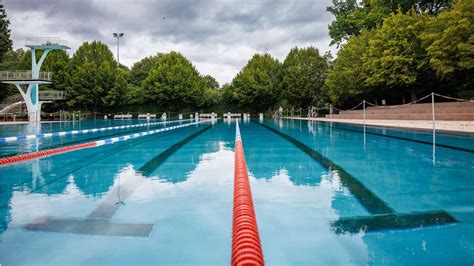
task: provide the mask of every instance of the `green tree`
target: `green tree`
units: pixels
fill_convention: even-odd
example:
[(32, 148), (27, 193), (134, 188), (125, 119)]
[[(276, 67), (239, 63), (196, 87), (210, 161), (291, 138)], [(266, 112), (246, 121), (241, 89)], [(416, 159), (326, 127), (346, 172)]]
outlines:
[[(41, 68), (41, 72), (42, 71), (52, 72), (51, 84), (39, 85), (39, 90), (55, 90), (66, 91), (71, 77), (70, 72), (69, 57), (66, 51), (62, 50), (52, 50), (47, 56)], [(53, 103), (45, 105), (45, 110), (52, 110), (57, 109), (66, 105), (65, 101), (54, 101)], [(30, 67), (27, 69), (31, 69), (31, 50), (26, 55)], [(37, 58), (40, 58), (41, 52), (42, 51), (38, 51)]]
[(343, 42), (348, 40), (350, 36), (359, 34), (362, 29), (372, 29), (383, 23), (383, 18), (389, 14), (390, 8), (378, 1), (364, 1), (359, 4), (358, 5), (357, 0), (333, 0), (333, 6), (327, 8), (327, 11), (331, 12), (336, 18), (328, 27), (330, 37), (332, 38), (331, 45), (335, 44), (339, 45)]
[(146, 79), (150, 72), (153, 67), (158, 63), (158, 59), (164, 54), (158, 53), (155, 55), (146, 57), (135, 63), (130, 70), (128, 74), (128, 82), (127, 89), (125, 93), (125, 100), (127, 104), (132, 105), (142, 105), (145, 101), (144, 96), (144, 92), (142, 86), (142, 82)]
[(145, 102), (144, 93), (144, 92), (141, 86), (137, 86), (130, 83), (128, 83), (127, 88), (125, 95), (125, 100), (128, 105), (141, 105)]
[(117, 71), (114, 83), (113, 82), (113, 87), (109, 90), (108, 90), (106, 95), (104, 99), (105, 104), (108, 106), (119, 107), (123, 106), (127, 104), (127, 89), (128, 91), (127, 73), (125, 69), (119, 68)]
[(206, 83), (207, 87), (212, 89), (217, 90), (219, 89), (219, 84), (215, 78), (210, 75), (206, 75), (202, 77)]
[(474, 90), (472, 89), (474, 78), (474, 2), (469, 0), (460, 0), (455, 3), (452, 10), (440, 13), (437, 17), (431, 17), (428, 22), (427, 28), (421, 35), (421, 39), (423, 40), (431, 66), (435, 69), (438, 76), (445, 80), (448, 80), (458, 84), (459, 96), (474, 97)]
[[(9, 27), (10, 21), (8, 20), (6, 12), (3, 4), (0, 4), (0, 62), (1, 66), (0, 66), (2, 70), (14, 70), (15, 62), (11, 59), (17, 59), (18, 54), (14, 51), (12, 51), (12, 42), (10, 38), (10, 33), (11, 31)], [(15, 87), (11, 85), (4, 84), (0, 84), (0, 100), (2, 100), (9, 96), (13, 94), (17, 91)]]
[(326, 9), (335, 16), (335, 20), (328, 26), (329, 30), (329, 34), (332, 39), (331, 45), (335, 44), (339, 45), (348, 40), (350, 36), (357, 35), (364, 29), (371, 30), (382, 24), (385, 17), (389, 16), (391, 12), (399, 12), (406, 13), (413, 9), (417, 12), (435, 15), (451, 6), (452, 0), (400, 0), (396, 1), (390, 0), (363, 0), (359, 3), (355, 0), (332, 0), (333, 5)]
[(120, 90), (116, 87), (124, 81), (120, 77), (118, 66), (109, 48), (104, 44), (98, 41), (94, 41), (90, 43), (86, 41), (75, 53), (71, 60), (71, 83), (68, 87), (68, 105), (74, 107), (85, 107), (97, 111), (105, 106), (109, 106), (119, 102), (116, 98), (120, 98)]
[(0, 69), (3, 70), (11, 70), (22, 69), (21, 67), (21, 63), (22, 61), (25, 57), (26, 52), (21, 47), (20, 49), (7, 51), (2, 61), (0, 61)]
[(357, 101), (371, 91), (372, 87), (367, 86), (365, 82), (368, 77), (368, 73), (364, 67), (369, 44), (369, 40), (372, 33), (367, 30), (362, 30), (359, 36), (352, 36), (349, 40), (338, 52), (337, 57), (333, 62), (327, 78), (325, 82), (328, 88), (328, 95), (333, 102), (340, 104), (349, 101), (349, 99), (355, 99)]
[(221, 105), (228, 111), (236, 111), (235, 107), (236, 107), (238, 103), (235, 100), (234, 102), (233, 93), (233, 87), (228, 83), (224, 83), (226, 84), (223, 84), (220, 91), (221, 93)]
[[(23, 49), (20, 49), (16, 50), (10, 50), (6, 52), (4, 56), (2, 61), (0, 61), (0, 70), (12, 70), (21, 69), (20, 67), (20, 63), (22, 59), (23, 59), (25, 55), (25, 51)], [(10, 96), (19, 93), (17, 89), (14, 85), (8, 84), (0, 83), (0, 101), (1, 101)]]
[(4, 5), (0, 3), (0, 61), (3, 61), (3, 59), (6, 53), (12, 49), (12, 42), (10, 38), (10, 33), (11, 31), (9, 27), (10, 23), (10, 21), (8, 20)]
[(289, 53), (283, 63), (282, 68), (282, 73), (281, 86), (282, 96), (285, 97), (290, 105), (298, 107), (305, 107), (317, 104), (318, 99), (322, 99), (323, 95), (322, 88), (327, 75), (328, 67), (328, 62), (319, 53), (318, 49), (313, 47), (301, 48), (294, 47)]
[(280, 73), (281, 63), (268, 54), (255, 54), (248, 62), (232, 81), (233, 100), (238, 103), (239, 107), (246, 111), (266, 111), (275, 106), (280, 96), (279, 85), (280, 87)]
[(160, 53), (159, 53), (153, 56), (146, 57), (135, 63), (132, 67), (129, 74), (129, 80), (130, 84), (132, 84), (136, 86), (140, 86), (141, 84), (147, 77), (152, 68), (157, 64), (159, 58), (164, 54)]
[(369, 41), (369, 45), (367, 53), (367, 60), (365, 60), (364, 65), (368, 72), (366, 83), (371, 86), (385, 87), (405, 91), (409, 92), (412, 100), (416, 100), (416, 93), (423, 89), (423, 76), (430, 70), (425, 51), (421, 44), (420, 35), (425, 26), (427, 17), (424, 15), (417, 15), (413, 10), (404, 14), (402, 12), (392, 13), (389, 17), (385, 18), (383, 25), (374, 32), (374, 36)]
[(158, 61), (154, 66), (147, 77), (142, 84), (145, 99), (147, 103), (151, 103), (167, 110), (175, 111), (190, 110), (194, 108), (199, 108), (205, 106), (206, 102), (206, 84), (192, 63), (179, 53), (175, 52), (171, 52), (160, 57)]
[(210, 107), (214, 107), (215, 108), (222, 102), (221, 97), (222, 97), (221, 93), (217, 90), (212, 88), (206, 88), (204, 92), (204, 106), (208, 108)]

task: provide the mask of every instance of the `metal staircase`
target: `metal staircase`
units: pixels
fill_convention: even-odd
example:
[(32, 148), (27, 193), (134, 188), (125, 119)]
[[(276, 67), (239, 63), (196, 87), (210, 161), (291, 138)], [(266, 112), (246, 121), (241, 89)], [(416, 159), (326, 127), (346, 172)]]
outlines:
[[(7, 98), (0, 103), (0, 115), (10, 113), (8, 114), (22, 115), (26, 114), (27, 110), (22, 96), (18, 93)], [(46, 90), (42, 91), (39, 91), (39, 101), (45, 101), (62, 100), (66, 99), (66, 94), (64, 91), (50, 90)]]

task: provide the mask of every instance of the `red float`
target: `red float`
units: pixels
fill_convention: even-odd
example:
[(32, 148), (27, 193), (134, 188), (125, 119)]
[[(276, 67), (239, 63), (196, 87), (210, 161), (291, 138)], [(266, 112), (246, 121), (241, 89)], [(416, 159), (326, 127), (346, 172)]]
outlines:
[(76, 145), (59, 148), (52, 149), (25, 154), (14, 156), (2, 158), (0, 160), (0, 165), (4, 165), (23, 161), (27, 160), (34, 159), (51, 155), (58, 154), (63, 152), (75, 150), (87, 148), (97, 146), (96, 142), (90, 142), (88, 143), (80, 144)]
[(237, 135), (235, 145), (235, 161), (234, 184), (233, 219), (232, 250), (231, 264), (234, 266), (241, 265), (264, 265), (263, 255), (259, 235), (253, 203), (247, 169), (242, 142), (240, 136), (239, 128), (237, 123), (236, 129)]

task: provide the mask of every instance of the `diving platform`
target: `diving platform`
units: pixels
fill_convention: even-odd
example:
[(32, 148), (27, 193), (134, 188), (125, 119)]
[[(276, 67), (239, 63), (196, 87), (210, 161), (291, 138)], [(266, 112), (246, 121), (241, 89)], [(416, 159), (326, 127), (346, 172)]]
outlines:
[(57, 37), (27, 37), (25, 46), (32, 49), (36, 49), (40, 50), (47, 49), (70, 49), (66, 40), (63, 40)]
[[(39, 85), (51, 83), (51, 72), (46, 72), (40, 71), (42, 65), (45, 59), (50, 52), (57, 49), (65, 50), (66, 49), (71, 49), (67, 46), (67, 42), (57, 37), (27, 37), (25, 46), (31, 49), (31, 71), (0, 71), (0, 80), (1, 82), (15, 85), (22, 97), (27, 107), (29, 122), (34, 123), (40, 122), (41, 118), (41, 107), (43, 103), (48, 103), (51, 101), (41, 101), (39, 98)], [(36, 50), (44, 50), (38, 61), (36, 57)]]
[(46, 84), (51, 83), (52, 75), (52, 73), (50, 72), (39, 71), (37, 76), (35, 77), (32, 71), (27, 71), (20, 70), (16, 71), (0, 71), (0, 80), (2, 83), (13, 84), (30, 84), (34, 83), (37, 84)]

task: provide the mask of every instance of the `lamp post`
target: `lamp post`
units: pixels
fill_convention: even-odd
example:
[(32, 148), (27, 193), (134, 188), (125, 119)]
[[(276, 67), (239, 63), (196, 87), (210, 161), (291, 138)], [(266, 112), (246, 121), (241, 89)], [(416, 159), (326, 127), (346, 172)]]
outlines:
[(124, 33), (113, 33), (113, 35), (116, 39), (117, 37), (117, 61), (119, 66), (120, 66), (119, 57), (119, 39), (124, 36)]

